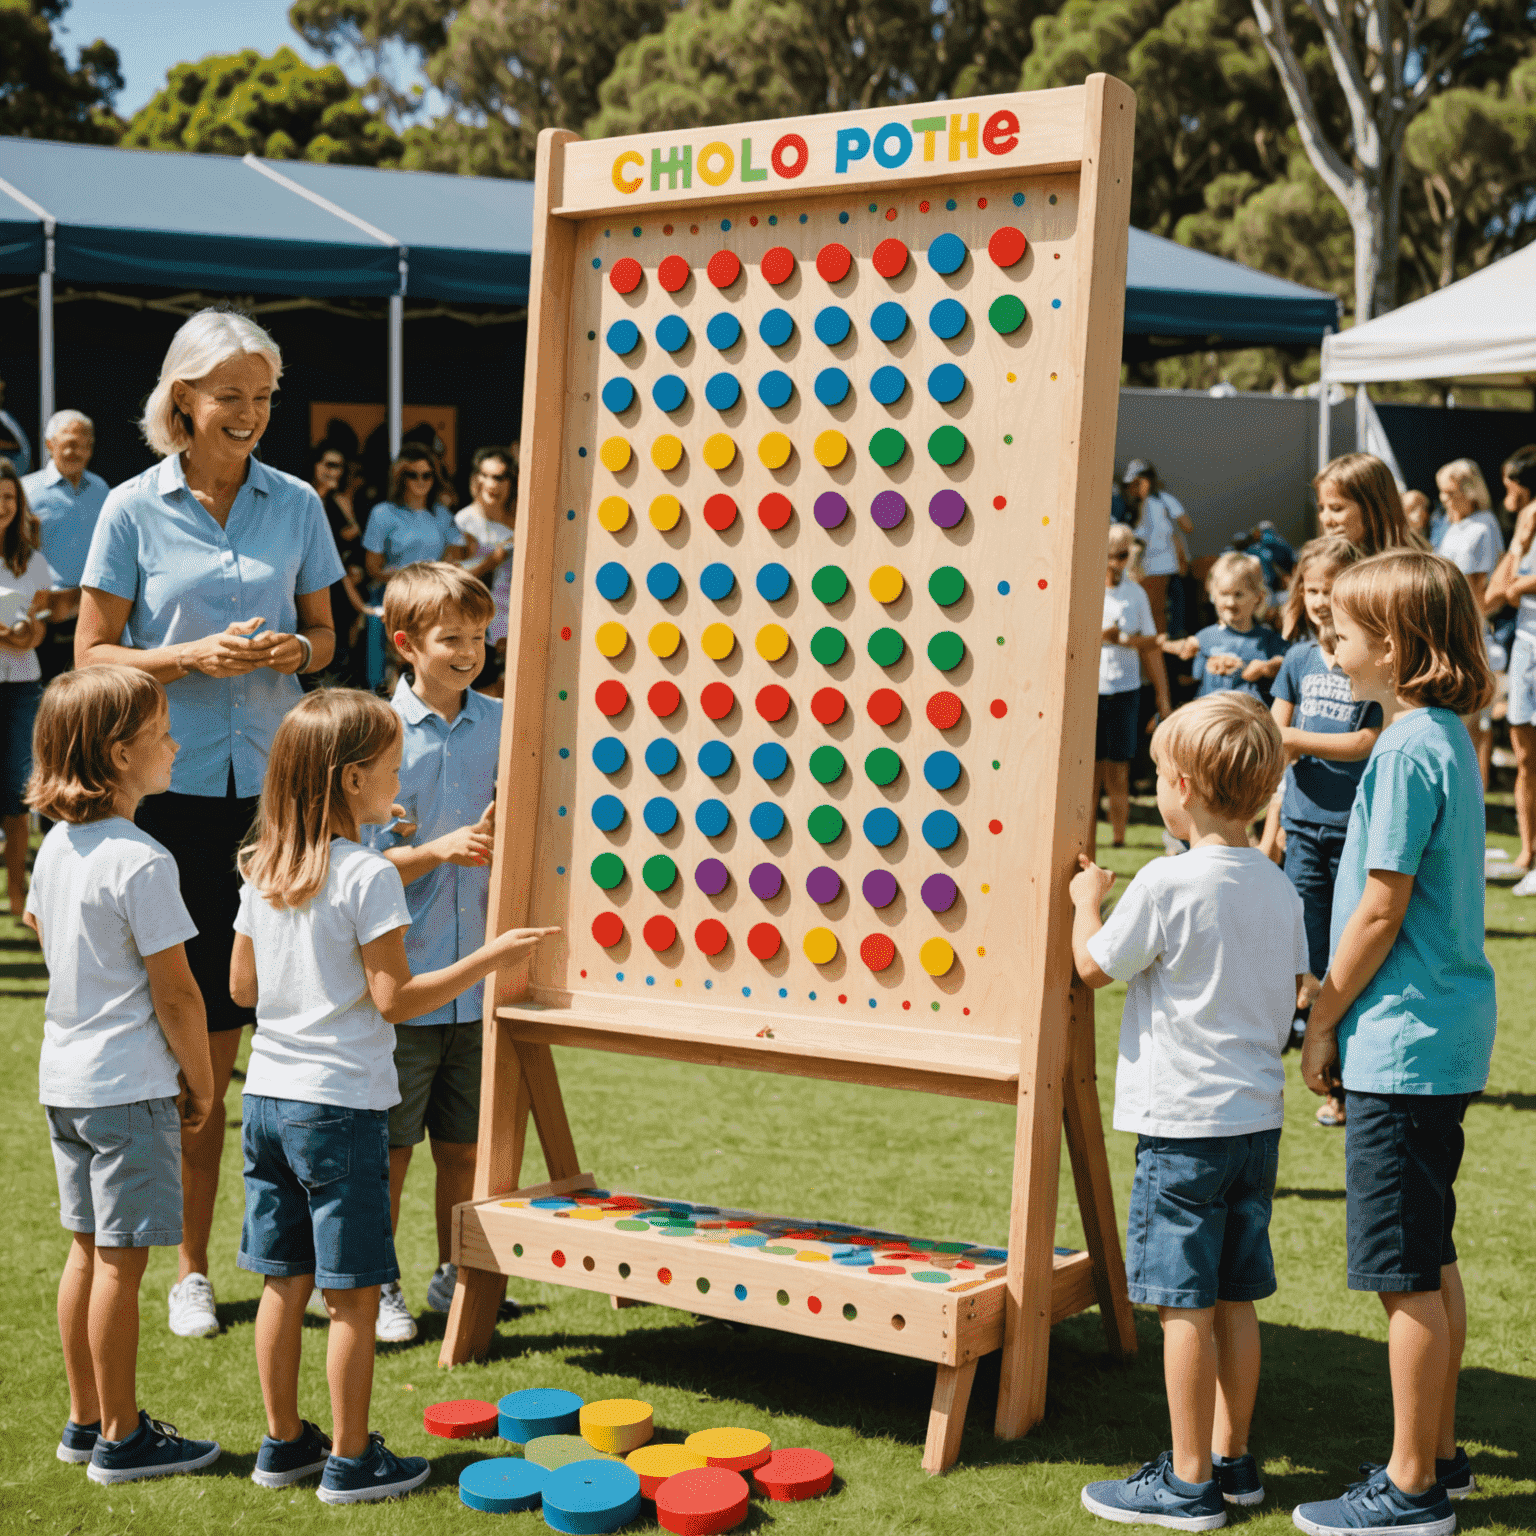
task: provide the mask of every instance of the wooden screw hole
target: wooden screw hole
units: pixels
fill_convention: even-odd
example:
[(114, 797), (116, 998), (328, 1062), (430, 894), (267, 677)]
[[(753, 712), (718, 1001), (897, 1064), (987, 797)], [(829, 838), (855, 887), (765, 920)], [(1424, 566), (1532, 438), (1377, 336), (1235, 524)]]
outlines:
[(891, 1317), (891, 1325), (894, 1330), (899, 1331), (903, 1330), (905, 1326), (905, 1318), (898, 1314)]

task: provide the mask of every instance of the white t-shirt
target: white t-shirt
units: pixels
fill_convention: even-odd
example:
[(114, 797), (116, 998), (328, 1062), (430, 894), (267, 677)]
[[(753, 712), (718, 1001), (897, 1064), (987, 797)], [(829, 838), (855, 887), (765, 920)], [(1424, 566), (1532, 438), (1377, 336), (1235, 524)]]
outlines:
[(1492, 573), (1502, 553), (1502, 543), (1497, 526), (1488, 514), (1474, 514), (1458, 521), (1448, 523), (1436, 552), (1452, 562), (1467, 576)]
[(1246, 1135), (1281, 1126), (1284, 1069), (1281, 1056), (1296, 1003), (1296, 977), (1309, 969), (1302, 901), (1286, 875), (1257, 848), (1202, 847), (1148, 864), (1135, 876), (1103, 928), (1087, 942), (1092, 957), (1108, 975), (1128, 983), (1120, 1037), (1113, 1125), (1116, 1130), (1183, 1138)]
[(1186, 515), (1182, 504), (1168, 491), (1158, 491), (1149, 495), (1143, 503), (1139, 520), (1135, 532), (1145, 546), (1142, 567), (1145, 574), (1156, 576), (1177, 574), (1180, 562), (1177, 541), (1176, 521)]
[[(1527, 593), (1519, 599), (1517, 614), (1517, 634), (1526, 636), (1528, 641), (1536, 639), (1536, 594)], [(1516, 575), (1524, 577), (1536, 572), (1536, 544), (1532, 545), (1516, 566)]]
[[(1102, 626), (1106, 629), (1113, 624), (1128, 635), (1155, 636), (1157, 631), (1146, 593), (1138, 583), (1124, 576), (1114, 587), (1105, 587)], [(1140, 689), (1140, 660), (1138, 652), (1132, 647), (1101, 643), (1098, 692), (1102, 695), (1113, 695)]]
[[(474, 538), (478, 547), (476, 556), (469, 563), (477, 562), (480, 555), (497, 546), (506, 545), (510, 551), (515, 535), (515, 528), (489, 519), (475, 502), (455, 513), (455, 522), (460, 530)], [(496, 611), (487, 634), (492, 643), (507, 638), (511, 591), (512, 561), (508, 557), (494, 571), (491, 589)]]
[[(24, 618), (36, 593), (56, 588), (58, 581), (41, 552), (33, 551), (24, 575), (16, 576), (4, 561), (0, 558), (0, 624), (10, 625)], [(22, 652), (0, 648), (0, 682), (23, 682), (40, 680), (40, 663), (35, 648)]]
[(243, 885), (234, 930), (253, 940), (258, 982), (257, 1022), (243, 1093), (357, 1109), (387, 1109), (401, 1101), (393, 1059), (395, 1032), (371, 1000), (360, 947), (411, 921), (399, 872), (381, 855), (350, 840), (336, 838), (331, 841), (328, 880), (314, 899), (302, 909), (276, 908), (248, 883)]
[(40, 845), (25, 909), (39, 922), (50, 977), (39, 1071), (41, 1103), (58, 1108), (98, 1108), (173, 1096), (178, 1092), (178, 1067), (155, 1013), (143, 957), (156, 955), (195, 936), (198, 931), (181, 897), (176, 863), (164, 847), (128, 819), (116, 816), (83, 824), (56, 823)]

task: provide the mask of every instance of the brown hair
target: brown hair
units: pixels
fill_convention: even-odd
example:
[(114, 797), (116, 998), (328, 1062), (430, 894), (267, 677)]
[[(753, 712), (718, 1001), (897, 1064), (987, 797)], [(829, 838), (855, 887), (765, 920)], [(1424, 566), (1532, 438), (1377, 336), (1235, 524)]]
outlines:
[(436, 458), (430, 449), (421, 445), (405, 444), (390, 467), (387, 500), (400, 507), (407, 507), (404, 497), (404, 485), (407, 467), (424, 463), (432, 470), (433, 482), (428, 492), (424, 510), (432, 510), (442, 491), (449, 489)]
[(1303, 636), (1316, 636), (1305, 608), (1304, 577), (1309, 565), (1324, 565), (1335, 575), (1356, 563), (1361, 557), (1360, 551), (1343, 536), (1326, 535), (1308, 541), (1299, 552), (1288, 599), (1283, 613), (1282, 634), (1287, 640)]
[(484, 583), (454, 564), (439, 561), (415, 562), (400, 569), (386, 585), (383, 604), (383, 620), (386, 637), (392, 641), (395, 633), (402, 631), (414, 641), (450, 610), (455, 611), (474, 624), (489, 625), (495, 613), (494, 600)]
[(0, 541), (0, 556), (9, 570), (18, 577), (26, 573), (33, 553), (40, 548), (40, 526), (37, 518), (31, 511), (22, 481), (14, 465), (8, 458), (0, 457), (0, 482), (14, 484), (17, 501), (16, 514), (7, 526)]
[(144, 670), (109, 663), (72, 670), (53, 679), (42, 694), (33, 729), (33, 768), (23, 797), (27, 806), (52, 820), (74, 824), (92, 823), (114, 815), (117, 786), (111, 758), (112, 747), (132, 740), (167, 708), (164, 687)]
[(1227, 691), (1199, 698), (1174, 711), (1158, 727), (1150, 744), (1154, 760), (1175, 769), (1189, 780), (1195, 793), (1215, 815), (1250, 823), (1263, 812), (1286, 770), (1286, 759), (1280, 730), (1269, 711), (1253, 696), (1236, 691)]
[(1394, 548), (1426, 549), (1427, 545), (1407, 524), (1396, 482), (1388, 466), (1375, 455), (1352, 452), (1333, 459), (1312, 481), (1313, 490), (1320, 496), (1323, 485), (1332, 484), (1342, 498), (1353, 502), (1360, 508), (1364, 525), (1361, 554), (1371, 556)]
[(359, 689), (322, 689), (305, 696), (283, 719), (273, 739), (255, 827), (238, 858), (241, 873), (275, 908), (297, 908), (306, 905), (323, 888), (329, 875), (329, 841), (353, 828), (342, 785), (343, 768), (368, 765), (397, 740), (402, 728), (399, 716), (386, 702)]
[(1416, 707), (1442, 707), (1464, 716), (1484, 707), (1493, 696), (1494, 684), (1484, 645), (1481, 620), (1467, 579), (1453, 563), (1435, 554), (1414, 550), (1395, 550), (1362, 561), (1340, 575), (1332, 594), (1333, 607), (1343, 609), (1370, 634), (1391, 642), (1396, 664), (1395, 691)]

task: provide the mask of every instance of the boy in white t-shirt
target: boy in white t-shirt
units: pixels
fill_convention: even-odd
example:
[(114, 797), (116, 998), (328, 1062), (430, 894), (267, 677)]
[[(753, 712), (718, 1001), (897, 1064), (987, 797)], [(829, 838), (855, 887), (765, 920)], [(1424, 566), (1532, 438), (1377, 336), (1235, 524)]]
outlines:
[(1099, 908), (1116, 877), (1085, 859), (1072, 882), (1074, 962), (1089, 987), (1127, 982), (1116, 1079), (1114, 1129), (1139, 1133), (1128, 1226), (1127, 1267), (1131, 1300), (1159, 1306), (1174, 1446), (1129, 1479), (1085, 1486), (1081, 1502), (1092, 1512), (1122, 1523), (1156, 1523), (1188, 1531), (1225, 1525), (1225, 1504), (1257, 1505), (1265, 1495), (1246, 1443), (1258, 1385), (1260, 1346), (1254, 1302), (1277, 1289), (1268, 1235), (1283, 1113), (1283, 1051), (1308, 957), (1302, 902), (1285, 874), (1249, 843), (1247, 831), (1279, 784), (1287, 763), (1279, 729), (1258, 700), (1232, 691), (1201, 698), (1170, 715), (1153, 737), (1160, 811), (1171, 835), (1190, 844), (1188, 852), (1144, 866), (1104, 923)]

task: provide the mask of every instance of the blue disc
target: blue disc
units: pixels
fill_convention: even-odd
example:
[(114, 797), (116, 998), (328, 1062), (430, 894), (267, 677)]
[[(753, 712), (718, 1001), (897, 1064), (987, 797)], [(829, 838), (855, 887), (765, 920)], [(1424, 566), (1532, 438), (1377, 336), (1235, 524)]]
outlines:
[(952, 233), (944, 233), (934, 239), (927, 251), (929, 263), (933, 270), (945, 276), (954, 273), (963, 265), (967, 255), (967, 247), (960, 237)]
[(459, 1494), (462, 1503), (472, 1509), (496, 1513), (507, 1513), (531, 1509), (540, 1505), (543, 1487), (550, 1474), (548, 1470), (521, 1457), (498, 1457), (478, 1460), (465, 1467), (459, 1477)]
[(667, 353), (675, 353), (681, 349), (689, 339), (690, 333), (687, 323), (680, 315), (672, 314), (666, 316), (657, 324), (655, 332), (657, 342)]
[(659, 409), (669, 413), (677, 410), (686, 402), (688, 390), (685, 381), (678, 375), (663, 375), (652, 385), (652, 399)]
[(706, 325), (706, 336), (710, 344), (721, 351), (728, 349), (738, 341), (741, 335), (741, 325), (735, 316), (728, 312), (722, 312), (713, 316)]
[(927, 386), (931, 397), (940, 403), (949, 403), (959, 397), (965, 387), (966, 380), (963, 371), (954, 363), (944, 363), (933, 369), (928, 378)]
[(656, 835), (663, 835), (671, 831), (676, 824), (678, 817), (676, 808), (672, 801), (664, 797), (654, 797), (646, 802), (643, 812), (643, 819), (647, 828)]
[(772, 370), (761, 377), (758, 384), (758, 392), (762, 403), (772, 409), (778, 409), (787, 404), (793, 395), (793, 382), (788, 374), (780, 370)]
[(635, 399), (635, 389), (630, 380), (623, 377), (615, 377), (603, 386), (601, 395), (602, 401), (606, 408), (616, 414), (626, 411)]
[(606, 736), (594, 743), (592, 750), (592, 761), (599, 771), (610, 775), (621, 770), (627, 761), (628, 754), (623, 742), (616, 736)]
[(782, 832), (785, 822), (784, 812), (776, 802), (762, 802), (753, 807), (749, 817), (749, 823), (753, 832), (764, 841), (771, 840)]
[(902, 305), (894, 301), (886, 301), (877, 306), (871, 316), (870, 323), (871, 329), (877, 338), (888, 343), (896, 341), (904, 332), (908, 323), (907, 312)]
[(647, 573), (646, 584), (650, 595), (660, 601), (665, 601), (673, 597), (678, 591), (681, 581), (681, 576), (677, 568), (669, 562), (662, 561), (652, 565)]
[(624, 318), (611, 325), (606, 334), (607, 344), (616, 355), (626, 356), (633, 351), (640, 339), (639, 329), (633, 321)]
[(783, 347), (791, 338), (794, 331), (794, 319), (786, 309), (776, 307), (765, 312), (759, 323), (759, 333), (762, 340), (771, 347)]
[(566, 1536), (591, 1536), (614, 1531), (636, 1517), (642, 1508), (639, 1474), (620, 1461), (594, 1459), (570, 1463), (547, 1474), (543, 1486), (543, 1516), (547, 1525)]
[(616, 830), (623, 822), (625, 815), (625, 808), (622, 801), (615, 796), (603, 795), (594, 801), (591, 811), (593, 823), (600, 831), (609, 832)]
[(876, 847), (886, 847), (894, 840), (901, 830), (900, 820), (896, 813), (887, 807), (879, 807), (867, 813), (863, 821), (863, 832), (867, 839)]
[(849, 333), (851, 325), (850, 317), (845, 309), (837, 305), (829, 305), (818, 311), (814, 321), (814, 330), (818, 339), (828, 346), (834, 346), (845, 340)]
[(718, 602), (729, 596), (735, 585), (734, 573), (728, 565), (715, 561), (704, 568), (699, 577), (699, 586), (704, 595), (711, 600)]
[(846, 398), (850, 385), (846, 374), (841, 368), (833, 366), (823, 369), (817, 374), (814, 385), (814, 391), (817, 399), (823, 404), (829, 407), (838, 405)]
[(874, 1255), (866, 1249), (861, 1248), (852, 1250), (845, 1254), (833, 1254), (833, 1263), (850, 1267), (868, 1267), (874, 1265)]
[(947, 751), (936, 751), (925, 759), (923, 771), (925, 779), (930, 786), (938, 790), (948, 790), (958, 781), (961, 770), (960, 761), (955, 755)]
[(624, 596), (630, 586), (630, 578), (626, 567), (617, 562), (605, 562), (596, 573), (595, 583), (601, 596), (610, 601), (616, 601)]
[(776, 780), (786, 771), (788, 764), (788, 754), (783, 745), (777, 742), (765, 742), (754, 751), (752, 761), (755, 771), (766, 781)]
[(930, 327), (937, 336), (946, 340), (956, 338), (964, 329), (968, 318), (964, 307), (957, 299), (947, 298), (935, 304), (930, 312)]
[(907, 381), (904, 372), (896, 367), (888, 365), (877, 369), (870, 381), (870, 392), (878, 402), (888, 406), (897, 402), (906, 391)]
[(644, 758), (647, 768), (654, 774), (662, 776), (673, 771), (677, 766), (679, 759), (679, 752), (674, 742), (670, 738), (663, 737), (652, 740), (645, 749)]
[(695, 814), (695, 823), (699, 831), (707, 837), (717, 837), (725, 831), (730, 822), (730, 812), (724, 801), (712, 798), (704, 801), (697, 807)]
[(583, 1400), (573, 1392), (550, 1388), (528, 1388), (506, 1394), (497, 1403), (499, 1419), (498, 1432), (501, 1438), (520, 1445), (544, 1435), (579, 1434), (579, 1413)]
[(711, 376), (705, 386), (705, 397), (708, 404), (718, 411), (724, 411), (734, 406), (740, 398), (740, 384), (734, 375), (726, 372), (720, 372)]
[(956, 840), (959, 834), (960, 828), (957, 818), (949, 811), (937, 810), (925, 817), (922, 824), (922, 833), (926, 842), (935, 849), (941, 850), (949, 848)]
[(791, 579), (790, 574), (786, 567), (776, 562), (770, 562), (759, 569), (756, 578), (756, 586), (759, 593), (766, 601), (775, 602), (783, 599), (789, 590)]
[(711, 778), (718, 778), (729, 770), (734, 760), (734, 756), (730, 747), (723, 741), (715, 740), (704, 743), (699, 750), (697, 757), (698, 766), (705, 775)]

